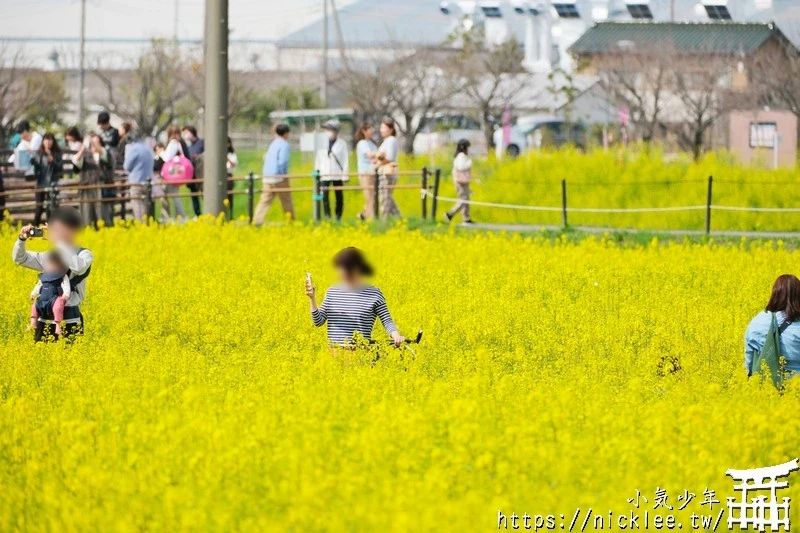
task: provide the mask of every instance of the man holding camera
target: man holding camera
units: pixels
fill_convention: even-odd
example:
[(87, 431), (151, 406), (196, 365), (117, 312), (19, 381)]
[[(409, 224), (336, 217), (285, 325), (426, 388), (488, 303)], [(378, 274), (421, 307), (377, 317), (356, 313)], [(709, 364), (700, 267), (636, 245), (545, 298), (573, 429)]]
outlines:
[[(80, 214), (75, 208), (63, 206), (52, 211), (47, 227), (47, 237), (44, 236), (42, 229), (29, 225), (23, 227), (13, 247), (12, 256), (16, 264), (41, 272), (43, 268), (45, 253), (39, 252), (30, 252), (26, 250), (26, 240), (33, 238), (45, 238), (54, 243), (53, 247), (69, 270), (71, 293), (64, 310), (63, 336), (70, 339), (84, 332), (84, 323), (80, 307), (86, 293), (86, 280), (91, 270), (93, 255), (90, 250), (80, 247), (76, 243), (77, 236), (83, 227), (83, 220)], [(54, 332), (54, 326), (40, 318), (33, 337), (36, 342), (57, 337)]]

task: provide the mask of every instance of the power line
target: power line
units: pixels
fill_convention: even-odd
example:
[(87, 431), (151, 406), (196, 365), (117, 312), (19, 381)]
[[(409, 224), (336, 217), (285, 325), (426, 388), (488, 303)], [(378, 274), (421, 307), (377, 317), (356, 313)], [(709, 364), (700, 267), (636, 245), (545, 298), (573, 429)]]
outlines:
[[(80, 43), (80, 37), (75, 37), (65, 36), (57, 37), (35, 36), (31, 37), (7, 36), (0, 36), (0, 42), (18, 42), (23, 43), (27, 42), (58, 43)], [(102, 44), (148, 44), (158, 38), (126, 38), (104, 37), (85, 37), (85, 43)], [(279, 41), (275, 39), (251, 38), (242, 38), (238, 39), (230, 39), (229, 43), (242, 44), (275, 44)], [(186, 38), (177, 40), (179, 44), (202, 44), (203, 38)]]

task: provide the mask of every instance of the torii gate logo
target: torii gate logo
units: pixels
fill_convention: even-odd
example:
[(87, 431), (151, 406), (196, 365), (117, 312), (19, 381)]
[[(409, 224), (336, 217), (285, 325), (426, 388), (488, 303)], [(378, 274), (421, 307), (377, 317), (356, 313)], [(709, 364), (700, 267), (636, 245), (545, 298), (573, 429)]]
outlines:
[(788, 477), (791, 472), (799, 469), (798, 458), (792, 461), (774, 466), (745, 470), (728, 469), (725, 474), (741, 483), (734, 485), (734, 489), (741, 492), (741, 500), (737, 501), (734, 497), (728, 497), (728, 528), (732, 529), (737, 525), (742, 529), (751, 529), (764, 532), (768, 526), (771, 531), (790, 530), (790, 522), (789, 513), (791, 498), (785, 497), (779, 502), (777, 495), (777, 490), (788, 488), (788, 481), (779, 481), (780, 478)]

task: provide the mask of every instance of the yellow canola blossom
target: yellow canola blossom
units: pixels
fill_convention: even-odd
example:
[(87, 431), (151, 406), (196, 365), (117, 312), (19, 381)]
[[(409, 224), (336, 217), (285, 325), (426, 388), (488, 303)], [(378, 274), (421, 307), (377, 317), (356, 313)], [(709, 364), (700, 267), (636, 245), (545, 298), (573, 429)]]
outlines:
[[(744, 376), (741, 339), (748, 321), (765, 305), (772, 282), (780, 273), (797, 271), (798, 254), (779, 243), (621, 245), (603, 237), (573, 241), (497, 234), (422, 233), (398, 226), (380, 234), (364, 228), (294, 225), (258, 229), (202, 222), (182, 226), (119, 228), (85, 234), (83, 244), (96, 253), (86, 301), (87, 335), (74, 345), (34, 345), (25, 331), (35, 273), (0, 261), (0, 531), (464, 531), (497, 530), (497, 512), (564, 515), (568, 524), (576, 508), (629, 513), (637, 490), (650, 501), (639, 509), (653, 509), (656, 488), (663, 488), (687, 531), (690, 512), (710, 514), (700, 503), (705, 489), (716, 490), (714, 516), (734, 490), (725, 470), (782, 464), (800, 454), (800, 379), (782, 395)], [(304, 272), (311, 271), (320, 290), (334, 282), (329, 257), (348, 244), (363, 248), (378, 270), (376, 278), (402, 331), (410, 336), (422, 325), (426, 334), (416, 353), (387, 349), (377, 361), (367, 351), (330, 355), (323, 330), (312, 327), (303, 290)], [(797, 498), (800, 474), (794, 474), (784, 495)], [(677, 512), (684, 489), (697, 495), (684, 511)], [(14, 237), (7, 228), (0, 235), (10, 251)], [(791, 517), (800, 520), (800, 502)]]

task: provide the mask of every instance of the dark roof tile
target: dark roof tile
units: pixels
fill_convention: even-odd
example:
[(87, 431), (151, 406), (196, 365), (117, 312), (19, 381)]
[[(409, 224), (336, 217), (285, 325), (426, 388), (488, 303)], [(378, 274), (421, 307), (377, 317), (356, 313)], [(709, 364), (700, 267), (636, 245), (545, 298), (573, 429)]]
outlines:
[(741, 53), (748, 54), (759, 48), (774, 35), (782, 35), (775, 25), (770, 23), (670, 23), (637, 22), (605, 22), (596, 24), (582, 35), (570, 48), (570, 52), (579, 56), (610, 52), (620, 50), (622, 43), (631, 43), (635, 46), (649, 45), (672, 46), (676, 51), (684, 53), (733, 54)]

